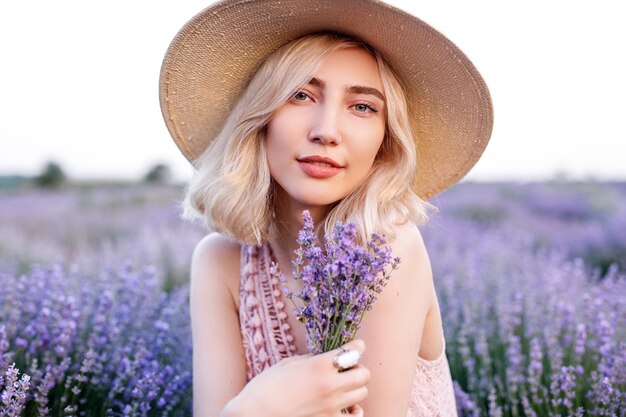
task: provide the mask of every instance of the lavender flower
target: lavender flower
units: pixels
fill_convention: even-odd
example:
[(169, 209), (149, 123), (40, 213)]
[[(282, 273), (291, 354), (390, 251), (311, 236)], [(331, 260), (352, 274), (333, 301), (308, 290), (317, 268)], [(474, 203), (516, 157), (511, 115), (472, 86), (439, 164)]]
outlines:
[(461, 415), (472, 417), (477, 417), (481, 415), (478, 408), (470, 398), (466, 391), (465, 393), (457, 381), (453, 381), (453, 387), (455, 395), (455, 400), (457, 407), (457, 412)]
[[(446, 334), (446, 350), (461, 416), (488, 415), (492, 393), (492, 413), (507, 416), (558, 415), (623, 416), (626, 409), (626, 188), (626, 183), (556, 182), (543, 183), (461, 183), (436, 197), (442, 214), (420, 228), (431, 257), (436, 290)], [(142, 414), (149, 406), (149, 416), (191, 416), (191, 351), (187, 291), (189, 253), (206, 231), (200, 226), (180, 222), (175, 205), (181, 190), (175, 187), (71, 187), (55, 194), (31, 189), (0, 189), (0, 393), (7, 391), (7, 371), (13, 362), (20, 377), (31, 376), (25, 396), (26, 416), (63, 415), (65, 407), (72, 416)], [(558, 392), (563, 385), (570, 385), (570, 411), (566, 411), (566, 394)], [(154, 269), (124, 267), (129, 261), (136, 265), (154, 265)], [(135, 378), (127, 377), (130, 364), (140, 370)], [(517, 388), (512, 396), (506, 380), (516, 381)], [(153, 396), (150, 403), (140, 401), (140, 395)], [(159, 362), (158, 374), (152, 373), (154, 359)], [(117, 392), (108, 398), (115, 384)], [(308, 261), (301, 259), (302, 270)]]
[(18, 380), (19, 370), (15, 368), (15, 364), (12, 364), (7, 370), (5, 376), (5, 389), (0, 392), (0, 415), (8, 417), (17, 417), (21, 415), (26, 401), (26, 394), (30, 387), (30, 376), (25, 374)]
[[(190, 414), (191, 382), (191, 339), (188, 316), (188, 288), (184, 286), (168, 294), (163, 293), (153, 268), (135, 269), (126, 264), (120, 271), (108, 270), (97, 276), (85, 276), (75, 271), (67, 271), (57, 265), (49, 268), (36, 268), (18, 278), (25, 283), (22, 291), (14, 293), (14, 305), (20, 313), (16, 320), (0, 327), (0, 350), (9, 349), (10, 356), (0, 351), (0, 356), (13, 357), (14, 363), (0, 380), (0, 415), (40, 416), (55, 415), (123, 415), (128, 406), (136, 416), (186, 416)], [(6, 274), (0, 274), (0, 287), (8, 287), (18, 279)], [(0, 302), (0, 322), (7, 314), (4, 304)], [(18, 382), (18, 372), (25, 374)], [(24, 342), (9, 344), (11, 340)]]
[[(357, 225), (353, 223), (337, 223), (332, 236), (326, 236), (324, 248), (316, 246), (313, 220), (308, 211), (303, 211), (304, 226), (299, 232), (297, 242), (300, 246), (295, 252), (296, 258), (293, 262), (293, 277), (302, 281), (303, 286), (301, 291), (293, 294), (288, 288), (284, 274), (278, 272), (276, 265), (272, 266), (271, 273), (280, 279), (285, 293), (295, 306), (294, 311), (307, 330), (307, 340), (309, 351), (313, 353), (326, 352), (346, 343), (355, 337), (366, 311), (371, 310), (377, 294), (381, 293), (389, 278), (391, 271), (397, 268), (400, 260), (391, 256), (391, 249), (382, 235), (373, 234), (365, 247), (356, 244)], [(305, 303), (301, 309), (294, 301), (295, 296)]]

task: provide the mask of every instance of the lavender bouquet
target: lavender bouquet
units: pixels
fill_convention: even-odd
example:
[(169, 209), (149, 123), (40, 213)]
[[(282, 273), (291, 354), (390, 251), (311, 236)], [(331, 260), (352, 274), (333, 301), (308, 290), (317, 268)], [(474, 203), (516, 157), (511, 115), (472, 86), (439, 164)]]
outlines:
[[(354, 223), (338, 223), (334, 229), (332, 239), (326, 235), (324, 249), (316, 245), (313, 220), (307, 210), (303, 212), (304, 226), (299, 232), (298, 239), (299, 248), (294, 251), (296, 258), (293, 262), (293, 279), (301, 279), (303, 284), (302, 291), (294, 292), (288, 288), (285, 276), (278, 272), (276, 264), (272, 265), (271, 274), (279, 278), (285, 294), (292, 302), (299, 321), (306, 325), (308, 350), (315, 354), (330, 351), (354, 339), (366, 311), (371, 310), (374, 302), (389, 280), (391, 271), (397, 269), (400, 259), (391, 257), (391, 248), (387, 246), (385, 237), (375, 232), (365, 246), (358, 245), (355, 241), (357, 228)], [(294, 296), (303, 301), (303, 308), (298, 307), (294, 300)]]

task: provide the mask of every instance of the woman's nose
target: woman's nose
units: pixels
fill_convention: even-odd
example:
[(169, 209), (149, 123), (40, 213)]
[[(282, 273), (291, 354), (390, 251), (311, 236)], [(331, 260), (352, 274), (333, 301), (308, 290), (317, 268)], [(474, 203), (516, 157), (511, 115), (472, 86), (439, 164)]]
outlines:
[(309, 134), (309, 140), (322, 143), (326, 145), (331, 144), (338, 144), (342, 141), (339, 124), (339, 111), (332, 106), (328, 105), (320, 105)]

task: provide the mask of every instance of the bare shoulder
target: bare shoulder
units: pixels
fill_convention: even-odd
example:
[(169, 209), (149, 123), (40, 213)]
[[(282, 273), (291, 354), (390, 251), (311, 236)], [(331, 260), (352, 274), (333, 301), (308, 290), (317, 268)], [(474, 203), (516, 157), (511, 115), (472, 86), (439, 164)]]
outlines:
[(362, 405), (366, 415), (405, 415), (411, 394), (411, 388), (428, 314), (433, 305), (432, 290), (432, 274), (423, 239), (416, 225), (408, 222), (394, 225), (394, 237), (388, 241), (393, 255), (400, 258), (398, 268), (392, 272), (387, 283), (375, 302), (371, 311), (366, 314), (358, 334), (365, 342), (367, 347), (362, 363), (370, 370), (372, 377), (368, 386), (369, 395)]
[(428, 254), (421, 233), (416, 225), (408, 221), (401, 224), (396, 224), (394, 228), (395, 237), (390, 242), (393, 255), (400, 258), (400, 267), (394, 273), (398, 286), (412, 293), (423, 301), (423, 307), (427, 313), (431, 309), (433, 300), (429, 297), (423, 297), (427, 294), (431, 294), (433, 286), (433, 280), (431, 266)]
[(191, 263), (191, 288), (192, 296), (204, 293), (207, 290), (219, 286), (228, 288), (233, 301), (238, 293), (238, 281), (240, 265), (240, 244), (229, 239), (218, 233), (211, 233), (200, 240), (196, 245), (193, 252)]
[[(369, 319), (364, 325), (373, 324), (371, 335), (383, 331), (384, 327), (389, 328), (391, 322), (396, 327), (399, 334), (408, 327), (414, 328), (409, 333), (418, 336), (422, 334), (423, 326), (427, 316), (433, 307), (435, 301), (432, 296), (434, 287), (431, 267), (428, 255), (420, 232), (416, 225), (408, 222), (394, 225), (394, 237), (387, 242), (392, 251), (392, 256), (398, 257), (400, 261), (397, 269), (392, 271), (382, 293), (378, 296)], [(415, 339), (411, 345), (419, 349), (419, 339)], [(381, 328), (377, 329), (375, 325), (378, 319)]]
[(433, 360), (439, 357), (443, 348), (441, 335), (442, 331), (442, 319), (430, 262), (423, 238), (417, 226), (408, 223), (401, 226), (397, 232), (397, 239), (393, 244), (393, 249), (399, 253), (405, 268), (404, 279), (415, 280), (415, 286), (408, 285), (404, 287), (409, 291), (413, 288), (413, 296), (422, 303), (424, 307), (420, 314), (426, 314), (423, 325), (422, 336), (419, 346), (419, 356), (425, 360)]
[(246, 383), (246, 365), (239, 323), (237, 300), (233, 295), (238, 290), (239, 274), (240, 245), (214, 233), (205, 237), (197, 243), (193, 253), (191, 265), (190, 307), (193, 347), (193, 401), (194, 415), (215, 416), (219, 414), (227, 402), (238, 394)]
[(193, 260), (202, 262), (206, 260), (218, 259), (229, 260), (238, 260), (239, 256), (240, 246), (238, 242), (233, 241), (218, 233), (210, 233), (201, 239), (195, 246), (193, 256)]
[(398, 251), (425, 250), (424, 242), (418, 227), (414, 224), (408, 221), (401, 223), (396, 223), (394, 230), (395, 236), (391, 242), (392, 246)]

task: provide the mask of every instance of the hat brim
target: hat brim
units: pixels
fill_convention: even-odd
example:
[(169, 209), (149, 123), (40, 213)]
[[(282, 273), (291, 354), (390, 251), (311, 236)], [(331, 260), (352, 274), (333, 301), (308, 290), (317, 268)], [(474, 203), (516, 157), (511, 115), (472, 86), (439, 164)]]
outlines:
[(290, 41), (310, 33), (333, 31), (357, 37), (377, 49), (404, 84), (418, 157), (418, 169), (413, 189), (421, 198), (429, 199), (463, 178), (480, 158), (489, 140), (493, 124), (493, 110), (490, 94), (482, 77), (464, 53), (443, 35), (416, 17), (382, 2), (371, 0), (225, 0), (210, 6), (195, 16), (179, 31), (165, 55), (160, 78), (160, 100), (162, 112), (171, 135), (184, 156), (191, 161), (196, 159), (221, 130), (226, 117), (264, 59), (272, 52)]

